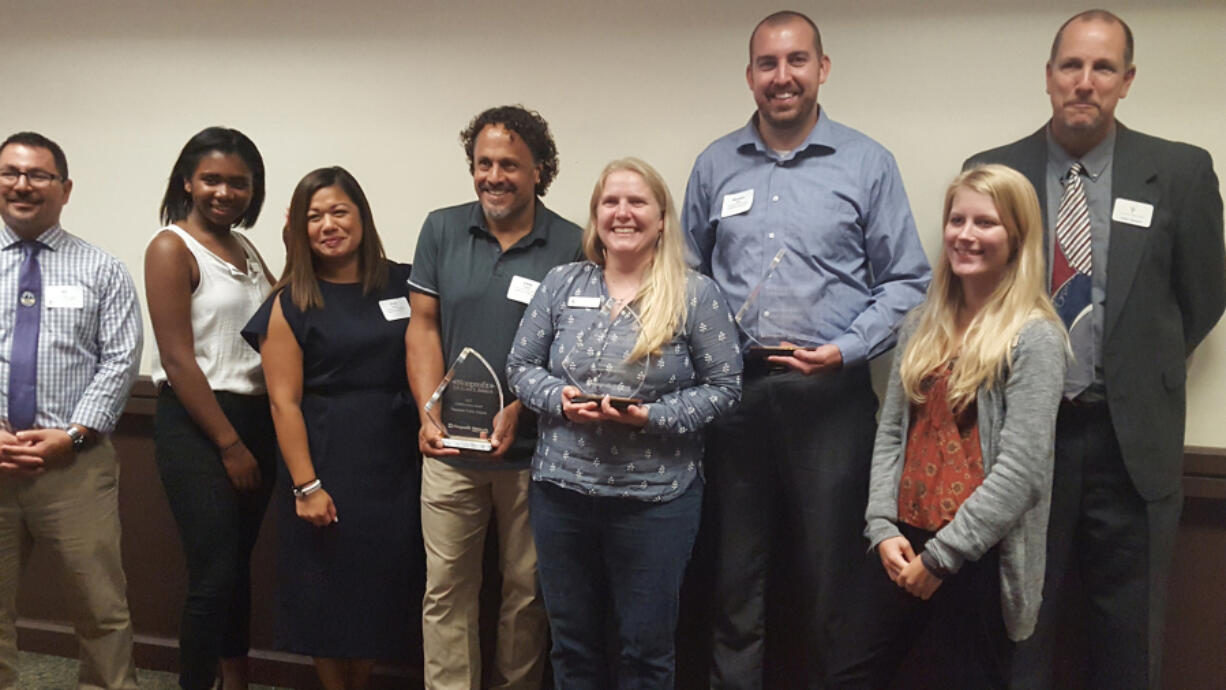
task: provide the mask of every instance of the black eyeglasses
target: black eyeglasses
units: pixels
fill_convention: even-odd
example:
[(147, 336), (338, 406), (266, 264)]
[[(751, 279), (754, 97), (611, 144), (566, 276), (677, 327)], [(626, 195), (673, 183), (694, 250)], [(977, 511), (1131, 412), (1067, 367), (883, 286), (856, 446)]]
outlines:
[(24, 171), (11, 168), (0, 170), (0, 185), (11, 187), (16, 186), (22, 177), (26, 178), (30, 186), (37, 188), (44, 188), (49, 186), (52, 182), (63, 179), (58, 175), (39, 169)]

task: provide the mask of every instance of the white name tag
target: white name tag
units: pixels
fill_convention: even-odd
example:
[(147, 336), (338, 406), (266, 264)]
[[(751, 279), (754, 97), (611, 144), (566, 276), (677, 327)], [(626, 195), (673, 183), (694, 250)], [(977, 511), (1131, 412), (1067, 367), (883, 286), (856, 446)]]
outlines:
[(571, 308), (584, 309), (596, 309), (601, 307), (601, 298), (598, 296), (572, 296), (568, 298), (567, 306)]
[(380, 300), (379, 305), (384, 315), (386, 320), (391, 321), (409, 318), (411, 314), (411, 307), (406, 297), (399, 297), (384, 300)]
[(84, 305), (84, 297), (82, 285), (60, 285), (58, 286), (45, 286), (44, 291), (45, 305), (49, 308), (82, 309)]
[(1144, 228), (1149, 228), (1151, 224), (1154, 210), (1154, 206), (1148, 203), (1120, 198), (1116, 198), (1112, 214), (1112, 220)]
[(721, 212), (721, 218), (722, 218), (747, 212), (752, 207), (754, 196), (754, 189), (749, 189), (745, 191), (724, 195)]
[(517, 275), (512, 278), (506, 295), (508, 299), (525, 304), (529, 303), (535, 294), (540, 284), (539, 282)]

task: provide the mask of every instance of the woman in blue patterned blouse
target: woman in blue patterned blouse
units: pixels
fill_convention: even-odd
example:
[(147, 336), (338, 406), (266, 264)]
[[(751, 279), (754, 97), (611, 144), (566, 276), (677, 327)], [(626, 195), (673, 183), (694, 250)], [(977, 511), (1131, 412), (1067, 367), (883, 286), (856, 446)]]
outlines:
[[(553, 636), (551, 659), (558, 689), (605, 688), (615, 676), (620, 687), (673, 687), (674, 641), (680, 586), (699, 525), (702, 489), (702, 428), (732, 407), (739, 398), (741, 363), (735, 324), (715, 283), (685, 267), (683, 240), (672, 197), (659, 174), (645, 162), (631, 158), (609, 163), (594, 188), (583, 243), (586, 260), (555, 268), (545, 277), (524, 315), (508, 359), (508, 381), (522, 403), (539, 414), (539, 437), (532, 465), (531, 513), (542, 589)], [(608, 612), (612, 612), (618, 636), (617, 669), (607, 669), (606, 630)]]

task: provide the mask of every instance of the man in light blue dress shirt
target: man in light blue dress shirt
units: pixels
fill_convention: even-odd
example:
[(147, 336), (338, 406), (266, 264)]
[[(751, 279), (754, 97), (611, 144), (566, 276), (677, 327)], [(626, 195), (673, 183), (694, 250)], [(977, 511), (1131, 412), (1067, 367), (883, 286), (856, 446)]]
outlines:
[(79, 688), (136, 688), (132, 632), (121, 560), (118, 506), (118, 463), (108, 435), (118, 421), (138, 367), (142, 333), (139, 307), (131, 278), (119, 260), (63, 230), (58, 221), (72, 189), (63, 152), (55, 143), (38, 134), (23, 131), (0, 143), (0, 314), (0, 689), (17, 685), (16, 598), (20, 571), (33, 544), (51, 550), (64, 575), (62, 596), (72, 614), (81, 650)]
[(779, 12), (763, 20), (752, 33), (746, 77), (758, 107), (748, 125), (713, 142), (696, 160), (687, 188), (683, 220), (695, 264), (721, 286), (742, 328), (743, 343), (775, 344), (780, 340), (805, 347), (788, 356), (756, 357), (747, 346), (743, 398), (739, 407), (709, 430), (707, 448), (711, 501), (704, 528), (715, 531), (717, 600), (711, 680), (713, 688), (761, 688), (764, 683), (765, 592), (769, 564), (786, 563), (797, 571), (800, 605), (790, 607), (800, 617), (809, 686), (819, 684), (825, 641), (837, 632), (839, 608), (854, 566), (863, 558), (863, 525), (876, 404), (866, 363), (892, 346), (903, 315), (921, 301), (931, 275), (893, 155), (863, 134), (832, 121), (817, 103), (817, 92), (832, 68), (812, 20), (796, 12)]

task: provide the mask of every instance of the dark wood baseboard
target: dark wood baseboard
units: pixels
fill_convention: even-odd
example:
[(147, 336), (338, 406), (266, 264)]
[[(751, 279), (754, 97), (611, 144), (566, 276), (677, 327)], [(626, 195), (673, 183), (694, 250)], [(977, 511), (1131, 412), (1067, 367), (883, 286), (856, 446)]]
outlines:
[(1188, 446), (1185, 450), (1183, 484), (1184, 492), (1187, 497), (1219, 500), (1226, 499), (1226, 449), (1210, 447)]
[[(111, 438), (120, 459), (121, 473), (119, 503), (123, 533), (122, 542), (123, 564), (128, 586), (128, 597), (135, 635), (134, 654), (138, 667), (175, 672), (179, 667), (177, 642), (180, 612), (186, 595), (186, 573), (178, 533), (162, 488), (154, 456), (153, 425), (157, 391), (144, 376), (135, 385), (123, 416)], [(276, 521), (269, 510), (252, 559), (251, 676), (253, 682), (292, 688), (318, 688), (319, 684), (310, 658), (274, 651), (274, 633), (276, 581), (275, 564)], [(18, 606), (18, 645), (22, 650), (74, 658), (79, 654), (69, 614), (59, 596), (60, 578), (58, 569), (36, 543), (22, 578)], [(377, 665), (372, 687), (378, 690), (402, 690), (422, 687), (419, 621), (408, 620), (404, 623), (412, 632), (409, 644), (419, 650), (405, 662)]]
[[(253, 650), (249, 656), (251, 676), (255, 682), (289, 688), (313, 688), (319, 686), (312, 661), (309, 657), (267, 650)], [(19, 648), (31, 652), (73, 658), (77, 655), (77, 640), (71, 625), (59, 622), (23, 618), (17, 621)], [(177, 672), (179, 667), (177, 639), (138, 634), (134, 638), (134, 657), (138, 668), (170, 672)], [(422, 687), (420, 677), (402, 668), (381, 665), (376, 667), (372, 681), (372, 690), (402, 690)]]
[[(112, 440), (121, 459), (120, 512), (123, 529), (123, 558), (135, 633), (135, 656), (139, 667), (174, 672), (178, 669), (177, 633), (187, 580), (177, 532), (156, 470), (152, 436), (156, 392), (147, 379), (138, 383)], [(1219, 687), (1226, 674), (1226, 657), (1215, 651), (1226, 647), (1226, 608), (1222, 602), (1221, 572), (1226, 571), (1226, 448), (1187, 447), (1183, 485), (1186, 499), (1171, 580), (1167, 625), (1165, 671), (1166, 687)], [(252, 559), (253, 604), (251, 630), (251, 675), (253, 682), (303, 689), (319, 687), (310, 658), (274, 651), (276, 521), (269, 515)], [(19, 648), (35, 652), (75, 658), (78, 649), (63, 602), (59, 600), (58, 572), (36, 547), (22, 579), (19, 603)], [(684, 690), (708, 688), (712, 551), (699, 542), (689, 568), (678, 631), (677, 687)], [(377, 666), (372, 686), (376, 690), (400, 690), (422, 688), (420, 620), (409, 620), (404, 623), (411, 630), (407, 661)], [(799, 647), (800, 634), (787, 628), (775, 630), (767, 665), (772, 688), (788, 688), (797, 677), (797, 665), (807, 652)], [(481, 619), (482, 648), (491, 659), (500, 581), (496, 569), (496, 530), (486, 544), (486, 575), (482, 590)], [(775, 607), (787, 609), (790, 579), (775, 586)]]

